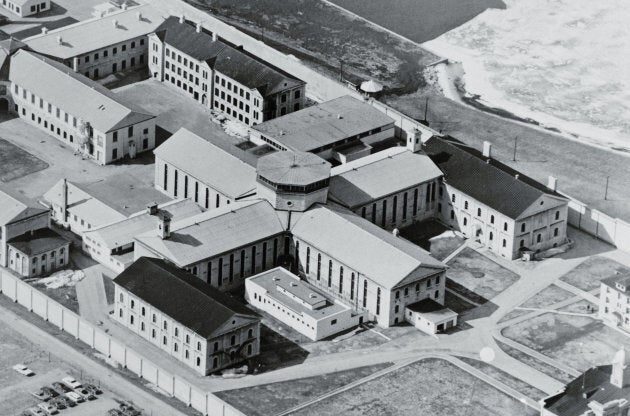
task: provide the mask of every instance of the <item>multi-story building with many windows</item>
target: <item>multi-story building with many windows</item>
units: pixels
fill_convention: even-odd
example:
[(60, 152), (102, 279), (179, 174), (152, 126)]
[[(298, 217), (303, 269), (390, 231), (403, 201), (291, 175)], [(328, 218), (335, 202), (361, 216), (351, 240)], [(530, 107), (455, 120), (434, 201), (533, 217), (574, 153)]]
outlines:
[(43, 29), (41, 34), (24, 39), (31, 50), (60, 61), (73, 71), (92, 79), (99, 79), (118, 72), (146, 69), (148, 61), (148, 48), (147, 35), (153, 32), (164, 20), (161, 13), (149, 5), (143, 5), (131, 8), (124, 7), (118, 11), (99, 17), (82, 21), (53, 30)]
[(601, 280), (600, 291), (599, 317), (606, 323), (611, 326), (620, 328), (630, 332), (630, 274), (624, 273), (622, 274), (614, 275)]
[(100, 164), (107, 164), (128, 156), (134, 157), (138, 153), (148, 151), (155, 147), (155, 116), (131, 104), (122, 102), (116, 95), (92, 80), (74, 72), (58, 62), (21, 48), (12, 56), (9, 76), (14, 104), (14, 111), (23, 119), (48, 133), (76, 151), (80, 151), (86, 156)]
[(152, 258), (140, 258), (114, 279), (115, 293), (115, 308), (113, 317), (123, 325), (202, 375), (208, 374), (249, 359), (259, 354), (260, 318), (238, 301), (206, 284), (184, 271), (164, 261)]
[(208, 34), (199, 23), (194, 27), (182, 18), (170, 17), (149, 36), (149, 69), (153, 78), (169, 84), (183, 92), (206, 107), (222, 112), (232, 118), (248, 125), (252, 125), (304, 108), (305, 83), (239, 48), (234, 47), (218, 39), (216, 33)]
[(44, 11), (47, 11), (51, 9), (51, 4), (50, 0), (1, 0), (1, 5), (6, 9), (21, 17), (25, 17), (34, 15)]

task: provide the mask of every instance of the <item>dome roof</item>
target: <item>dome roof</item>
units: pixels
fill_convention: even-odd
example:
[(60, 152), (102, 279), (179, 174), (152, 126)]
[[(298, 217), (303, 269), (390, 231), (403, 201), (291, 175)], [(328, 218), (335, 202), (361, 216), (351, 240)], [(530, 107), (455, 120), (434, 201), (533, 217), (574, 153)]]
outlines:
[(375, 93), (380, 92), (383, 90), (383, 86), (377, 82), (373, 80), (369, 80), (362, 83), (360, 87), (361, 90), (368, 93)]
[(320, 157), (313, 154), (304, 152), (280, 151), (265, 156), (259, 159), (257, 169), (257, 174), (269, 181), (276, 184), (302, 186), (315, 183), (330, 178), (331, 164)]

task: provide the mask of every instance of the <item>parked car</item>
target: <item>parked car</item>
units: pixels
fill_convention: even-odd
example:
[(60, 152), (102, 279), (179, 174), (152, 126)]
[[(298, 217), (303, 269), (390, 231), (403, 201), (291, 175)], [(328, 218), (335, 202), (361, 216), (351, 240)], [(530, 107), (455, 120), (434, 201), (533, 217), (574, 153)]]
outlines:
[(52, 383), (52, 388), (60, 394), (64, 395), (67, 391), (68, 392), (72, 390), (64, 384), (59, 382), (56, 382)]
[(65, 393), (65, 395), (66, 397), (75, 403), (81, 403), (85, 401), (85, 399), (80, 395), (73, 391)]
[(45, 386), (41, 388), (41, 392), (42, 391), (48, 394), (53, 398), (59, 396), (59, 393), (50, 387), (46, 386)]
[(64, 377), (61, 381), (67, 386), (71, 388), (72, 389), (76, 389), (82, 387), (82, 384), (72, 377)]
[(85, 384), (85, 388), (92, 393), (95, 394), (99, 395), (102, 394), (102, 390), (96, 386), (88, 383), (89, 384)]
[(116, 409), (111, 409), (107, 411), (107, 416), (124, 416), (122, 412), (120, 410)]
[(131, 405), (125, 403), (121, 403), (120, 406), (121, 411), (124, 416), (139, 416), (142, 414)]
[(12, 367), (16, 372), (28, 377), (36, 375), (35, 374), (35, 373), (23, 364), (17, 364)]
[(66, 403), (65, 398), (59, 397), (54, 397), (49, 403), (55, 406), (57, 409), (62, 410), (67, 408), (68, 406)]
[(39, 403), (41, 404), (36, 405), (46, 413), (46, 414), (51, 415), (58, 413), (58, 411), (57, 407), (48, 403)]
[(30, 412), (30, 415), (35, 416), (46, 416), (46, 413), (41, 409), (37, 407), (32, 407), (28, 409), (27, 408), (27, 412)]
[(31, 392), (30, 394), (39, 399), (45, 401), (49, 400), (52, 396), (48, 393), (46, 392), (42, 389), (39, 390), (34, 392)]
[(73, 391), (83, 397), (84, 399), (89, 400), (95, 400), (96, 398), (96, 396), (92, 393), (83, 387), (79, 387), (81, 388), (74, 389)]
[[(58, 403), (62, 404), (67, 407), (72, 407), (76, 406), (76, 403), (68, 398), (67, 395), (66, 397), (64, 392), (63, 394), (54, 399), (53, 400)], [(63, 408), (59, 406), (57, 406), (60, 408)]]

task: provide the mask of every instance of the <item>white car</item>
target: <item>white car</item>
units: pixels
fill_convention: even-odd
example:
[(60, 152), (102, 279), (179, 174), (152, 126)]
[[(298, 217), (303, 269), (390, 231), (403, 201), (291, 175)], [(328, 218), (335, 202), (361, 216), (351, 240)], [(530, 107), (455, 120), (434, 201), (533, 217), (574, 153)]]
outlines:
[(41, 403), (37, 405), (37, 406), (49, 415), (52, 415), (58, 413), (58, 411), (57, 407), (48, 403)]
[(82, 388), (82, 384), (72, 377), (66, 377), (61, 380), (64, 384), (65, 384), (72, 389)]
[(23, 364), (17, 364), (12, 367), (16, 372), (17, 372), (27, 377), (35, 375), (35, 373)]
[(65, 393), (65, 395), (66, 397), (75, 403), (81, 403), (85, 401), (85, 399), (80, 395), (73, 391)]

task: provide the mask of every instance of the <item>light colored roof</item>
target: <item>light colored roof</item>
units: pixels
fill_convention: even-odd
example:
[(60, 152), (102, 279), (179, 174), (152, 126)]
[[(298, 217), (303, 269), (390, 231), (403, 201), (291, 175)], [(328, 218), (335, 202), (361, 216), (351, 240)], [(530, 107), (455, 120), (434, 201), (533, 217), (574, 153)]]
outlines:
[(0, 192), (0, 226), (12, 223), (47, 211), (38, 207), (31, 207), (21, 202), (7, 194), (1, 191)]
[[(149, 5), (142, 5), (110, 14), (100, 18), (95, 18), (86, 20), (54, 30), (25, 39), (25, 43), (35, 51), (63, 59), (68, 59), (136, 38), (153, 32), (164, 20), (161, 12)], [(63, 39), (61, 45), (57, 40), (59, 36)], [(117, 27), (114, 27), (114, 21), (118, 21)], [(139, 12), (142, 19), (137, 18)]]
[(181, 128), (165, 142), (154, 150), (154, 154), (161, 159), (169, 163), (205, 184), (231, 198), (237, 198), (254, 192), (256, 187), (255, 181), (256, 171), (252, 166), (185, 128)]
[(252, 127), (255, 130), (267, 137), (272, 138), (292, 150), (311, 151), (318, 148), (336, 143), (350, 137), (382, 127), (393, 125), (394, 120), (368, 104), (349, 96), (343, 96), (262, 123)]
[(31, 52), (21, 49), (12, 56), (9, 79), (23, 88), (36, 94), (47, 102), (52, 104), (75, 117), (80, 118), (89, 123), (98, 130), (104, 133), (115, 130), (156, 117), (133, 105), (122, 102), (116, 95), (99, 84), (77, 73), (60, 63)]
[(306, 185), (315, 183), (329, 178), (331, 167), (330, 163), (319, 157), (311, 153), (301, 152), (282, 151), (266, 155), (259, 159), (257, 169), (257, 174), (276, 184), (297, 185)]
[(366, 276), (386, 289), (392, 289), (411, 276), (419, 278), (435, 274), (447, 267), (429, 255), (426, 251), (406, 240), (395, 236), (344, 208), (325, 205), (318, 205), (303, 214), (291, 229), (293, 235), (331, 256), (347, 266)]
[(374, 93), (379, 92), (383, 90), (383, 86), (373, 80), (368, 80), (370, 81), (365, 81), (361, 83), (360, 89), (365, 92), (372, 93)]
[(442, 176), (442, 172), (429, 157), (423, 154), (411, 152), (404, 147), (394, 147), (348, 163), (334, 168), (330, 183), (329, 194), (331, 198), (350, 208), (356, 207), (432, 180)]
[[(246, 282), (246, 286), (250, 282), (258, 285), (267, 291), (267, 295), (295, 312), (310, 316), (316, 319), (321, 319), (340, 312), (349, 308), (341, 304), (337, 303), (318, 290), (312, 285), (281, 267), (278, 267), (248, 278)], [(278, 290), (278, 286), (290, 293), (298, 299), (311, 305), (323, 302), (323, 306), (312, 308), (306, 306), (282, 292)]]
[[(157, 217), (150, 215), (146, 210), (133, 215), (126, 219), (94, 229), (84, 233), (84, 236), (89, 236), (104, 243), (106, 247), (111, 249), (132, 243), (135, 236), (145, 233), (155, 228), (157, 223)], [(180, 220), (203, 212), (203, 209), (189, 199), (181, 199), (168, 202), (158, 206), (160, 212), (164, 212), (168, 213), (172, 221)]]
[(182, 267), (196, 263), (206, 259), (281, 233), (285, 230), (273, 207), (267, 201), (258, 200), (233, 203), (171, 224), (171, 236), (166, 239), (161, 239), (156, 232), (148, 232), (137, 237), (136, 240), (158, 254)]

